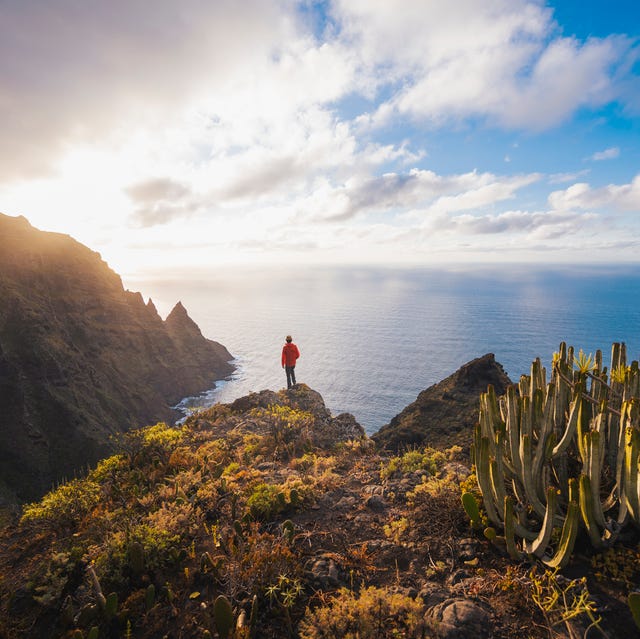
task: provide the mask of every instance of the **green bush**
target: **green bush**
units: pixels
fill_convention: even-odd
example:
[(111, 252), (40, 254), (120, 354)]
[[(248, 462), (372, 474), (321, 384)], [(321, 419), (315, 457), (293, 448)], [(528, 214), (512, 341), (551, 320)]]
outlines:
[(100, 494), (100, 485), (88, 479), (75, 479), (46, 494), (40, 501), (24, 506), (21, 523), (36, 522), (66, 529), (75, 528), (91, 509), (97, 504)]
[(448, 459), (445, 451), (434, 449), (430, 447), (413, 450), (407, 452), (400, 456), (395, 456), (386, 464), (382, 464), (380, 474), (382, 480), (387, 479), (399, 474), (405, 474), (423, 470), (427, 472), (431, 475), (436, 475), (438, 471), (442, 468)]
[(268, 520), (272, 519), (285, 510), (286, 506), (285, 495), (280, 486), (264, 483), (259, 483), (253, 489), (247, 501), (247, 507), (251, 515), (257, 519)]

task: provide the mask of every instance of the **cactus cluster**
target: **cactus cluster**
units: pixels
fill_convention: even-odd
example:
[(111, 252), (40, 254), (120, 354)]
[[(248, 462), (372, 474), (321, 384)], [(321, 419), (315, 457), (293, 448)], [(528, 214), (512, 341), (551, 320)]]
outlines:
[(481, 396), (479, 418), (472, 452), (487, 517), (493, 526), (503, 530), (507, 549), (513, 558), (538, 557), (550, 567), (562, 567), (570, 558), (580, 526), (585, 528), (594, 548), (613, 544), (622, 527), (630, 520), (640, 525), (640, 375), (637, 360), (627, 367), (625, 344), (613, 344), (610, 372), (602, 364), (602, 353), (587, 357), (582, 352), (576, 357), (573, 349), (562, 342), (558, 353), (554, 354), (550, 381), (539, 359), (533, 362), (530, 375), (523, 375), (518, 385), (509, 387), (505, 395), (497, 398), (492, 386)]

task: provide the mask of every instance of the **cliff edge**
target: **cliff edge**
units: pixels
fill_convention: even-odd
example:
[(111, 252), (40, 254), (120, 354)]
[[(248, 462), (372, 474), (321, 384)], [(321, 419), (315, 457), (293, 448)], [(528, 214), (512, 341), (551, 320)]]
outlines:
[(478, 420), (479, 396), (486, 391), (489, 384), (493, 385), (497, 395), (505, 394), (507, 386), (512, 383), (492, 353), (488, 353), (465, 364), (452, 375), (421, 392), (415, 401), (404, 409), (371, 437), (379, 446), (390, 451), (402, 450), (413, 446), (428, 445), (438, 448), (460, 445), (467, 451), (473, 437), (473, 428)]
[(66, 235), (35, 230), (24, 217), (0, 216), (0, 503), (17, 499), (31, 500), (43, 494), (55, 482), (96, 461), (110, 451), (110, 437), (135, 426), (173, 418), (171, 406), (184, 397), (203, 391), (232, 372), (231, 354), (222, 345), (205, 338), (179, 302), (164, 322), (150, 299), (146, 305), (141, 294), (125, 290), (120, 277), (95, 252)]

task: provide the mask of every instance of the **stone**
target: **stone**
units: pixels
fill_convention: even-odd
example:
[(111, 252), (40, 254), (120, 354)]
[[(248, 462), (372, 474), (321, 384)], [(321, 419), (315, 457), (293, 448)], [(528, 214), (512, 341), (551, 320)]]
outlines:
[(429, 616), (438, 621), (437, 628), (438, 636), (442, 639), (489, 639), (492, 634), (492, 625), (489, 613), (477, 603), (468, 599), (448, 599), (434, 606), (429, 612)]
[(379, 512), (383, 511), (387, 506), (385, 502), (380, 496), (376, 495), (371, 495), (365, 499), (365, 506), (370, 509), (374, 511)]
[(310, 576), (315, 586), (324, 589), (339, 587), (344, 584), (340, 568), (332, 557), (322, 556), (313, 561), (310, 571)]

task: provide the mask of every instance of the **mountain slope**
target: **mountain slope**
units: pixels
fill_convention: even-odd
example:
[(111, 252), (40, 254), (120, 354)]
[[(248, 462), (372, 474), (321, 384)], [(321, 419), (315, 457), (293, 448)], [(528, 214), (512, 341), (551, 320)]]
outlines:
[(493, 354), (489, 353), (467, 363), (450, 376), (420, 393), (415, 401), (404, 409), (372, 436), (377, 444), (389, 450), (396, 450), (411, 446), (427, 444), (437, 447), (459, 445), (467, 449), (472, 439), (474, 426), (478, 419), (479, 395), (486, 391), (489, 384), (493, 385), (498, 395), (503, 394), (511, 382), (500, 364), (496, 362)]
[(221, 344), (205, 339), (179, 303), (164, 323), (151, 301), (145, 305), (141, 294), (124, 290), (120, 277), (94, 252), (66, 235), (42, 232), (32, 227), (25, 218), (0, 215), (0, 430), (0, 502), (11, 498), (32, 499), (50, 488), (51, 483), (108, 453), (110, 436), (132, 427), (173, 417), (171, 406), (183, 397), (203, 391), (231, 372), (231, 354)]

